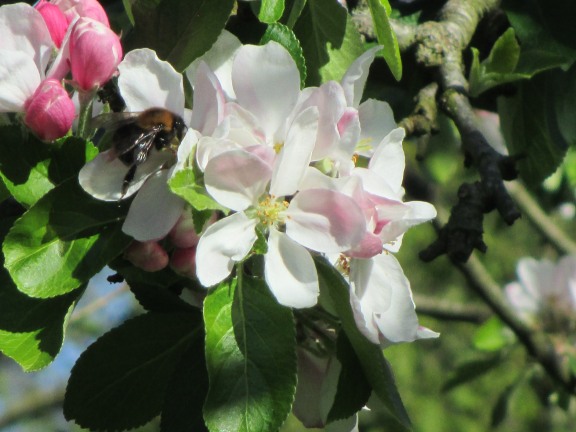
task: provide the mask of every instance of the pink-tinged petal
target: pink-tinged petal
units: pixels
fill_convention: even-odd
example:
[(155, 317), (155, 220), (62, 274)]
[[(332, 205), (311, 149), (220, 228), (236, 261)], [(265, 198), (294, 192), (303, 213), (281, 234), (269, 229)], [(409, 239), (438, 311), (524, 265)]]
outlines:
[(368, 50), (356, 59), (348, 69), (341, 81), (342, 86), (345, 94), (348, 106), (358, 107), (361, 99), (365, 84), (367, 80), (369, 68), (376, 55), (382, 48), (382, 46), (377, 46)]
[(231, 215), (215, 223), (206, 229), (205, 233), (201, 237), (197, 249), (196, 256), (197, 276), (201, 284), (207, 288), (220, 282), (229, 276), (235, 264), (245, 258), (257, 238), (255, 231), (257, 220), (248, 218), (242, 211)]
[(319, 252), (340, 252), (354, 248), (362, 239), (366, 230), (366, 225), (364, 215), (362, 211), (353, 199), (339, 192), (322, 189), (308, 189), (297, 194), (292, 200), (286, 212), (286, 233), (295, 241), (306, 247)]
[(48, 79), (43, 81), (33, 94), (26, 102), (24, 107), (25, 111), (24, 123), (42, 140), (47, 141), (51, 141), (64, 136), (71, 129), (75, 116), (75, 107), (73, 102), (67, 92), (57, 80)]
[(289, 130), (283, 147), (276, 161), (276, 165), (273, 174), (270, 189), (270, 193), (275, 196), (286, 196), (294, 194), (297, 190), (300, 182), (310, 162), (311, 155), (315, 144), (318, 127), (318, 109), (315, 107), (310, 107), (300, 113), (291, 126)]
[(40, 71), (41, 78), (44, 78), (43, 74), (50, 60), (54, 46), (49, 30), (40, 13), (31, 6), (23, 3), (16, 3), (18, 4), (5, 5), (0, 8), (0, 49), (13, 51), (17, 51), (31, 58), (36, 66), (37, 71)]
[(244, 150), (232, 150), (211, 158), (206, 166), (204, 179), (207, 190), (212, 197), (221, 204), (233, 210), (240, 211), (257, 202), (259, 198), (264, 192), (272, 174), (272, 169), (268, 164), (257, 156)]
[(214, 131), (216, 127), (222, 120), (224, 115), (225, 101), (224, 93), (216, 76), (204, 62), (201, 62), (198, 68), (194, 85), (193, 106), (194, 107), (191, 124), (192, 128), (198, 130), (203, 135), (211, 135)]
[(370, 232), (366, 232), (365, 236), (361, 241), (358, 246), (353, 249), (346, 252), (346, 255), (351, 257), (358, 258), (363, 258), (365, 259), (370, 258), (382, 253), (383, 249), (383, 245), (382, 241), (380, 237)]
[(0, 112), (23, 112), (26, 100), (33, 95), (36, 89), (40, 84), (41, 80), (41, 76), (33, 59), (26, 54), (21, 52), (0, 49)]
[(168, 62), (160, 60), (154, 51), (147, 49), (138, 49), (128, 53), (118, 67), (120, 74), (118, 81), (118, 86), (127, 106), (127, 111), (136, 112), (143, 111), (151, 107), (163, 107), (179, 115), (184, 113), (184, 94), (182, 77)]
[(149, 272), (154, 272), (159, 271), (167, 267), (169, 260), (168, 254), (157, 241), (153, 241), (141, 242), (133, 241), (124, 253), (124, 257), (134, 265), (143, 270)]
[(68, 21), (62, 11), (54, 3), (49, 3), (45, 0), (42, 0), (34, 6), (36, 10), (38, 10), (42, 16), (48, 28), (53, 41), (57, 48), (60, 48), (68, 27)]
[(361, 126), (361, 140), (359, 153), (365, 156), (371, 156), (373, 151), (382, 140), (393, 130), (397, 128), (392, 111), (388, 103), (373, 99), (368, 99), (358, 107), (358, 113)]
[(98, 21), (107, 26), (110, 27), (108, 18), (106, 12), (97, 0), (54, 0), (54, 2), (62, 11), (70, 23), (76, 18), (79, 17), (87, 17)]
[(274, 229), (270, 229), (268, 241), (268, 250), (265, 256), (265, 278), (270, 289), (279, 303), (287, 307), (300, 308), (312, 307), (316, 304), (319, 293), (319, 288), (317, 272), (312, 258), (307, 250), (284, 234)]
[(170, 232), (169, 237), (173, 245), (178, 248), (189, 248), (197, 245), (200, 237), (196, 232), (192, 215), (191, 209), (184, 209), (182, 214)]
[(196, 157), (197, 164), (202, 171), (204, 171), (209, 161), (213, 158), (223, 153), (233, 150), (240, 150), (242, 147), (237, 142), (226, 139), (202, 136), (198, 142)]
[(385, 345), (392, 343), (410, 342), (422, 337), (438, 337), (437, 333), (430, 331), (424, 332), (418, 322), (409, 282), (404, 273), (399, 263), (393, 255), (381, 254), (369, 260), (353, 259), (350, 264), (351, 297), (356, 297), (357, 302), (353, 302), (353, 307), (360, 306), (364, 321), (356, 324), (365, 324), (365, 328), (359, 326), (360, 331), (370, 335), (371, 341), (377, 335), (381, 343)]
[(149, 177), (140, 189), (138, 194), (132, 202), (124, 223), (122, 229), (127, 234), (140, 241), (144, 241), (163, 238), (172, 230), (182, 213), (185, 203), (183, 199), (171, 192), (167, 182), (169, 174), (168, 170), (160, 170)]
[(237, 52), (242, 45), (238, 38), (228, 31), (223, 30), (214, 45), (204, 54), (193, 62), (185, 71), (186, 75), (191, 83), (195, 83), (198, 69), (200, 63), (205, 62), (215, 74), (218, 79), (227, 98), (231, 100), (235, 98), (235, 94), (232, 84), (232, 70), (233, 60)]
[(368, 166), (369, 170), (377, 174), (388, 183), (391, 189), (398, 193), (401, 191), (401, 186), (404, 174), (405, 162), (405, 156), (402, 147), (402, 141), (405, 135), (405, 130), (402, 128), (397, 128), (388, 134), (376, 148)]
[(122, 59), (123, 52), (119, 36), (107, 26), (93, 19), (83, 17), (74, 22), (69, 44), (70, 65), (73, 79), (82, 90), (88, 91), (101, 86), (105, 83), (116, 73), (118, 65)]
[(84, 190), (95, 198), (106, 201), (116, 201), (127, 198), (137, 192), (146, 179), (163, 165), (173, 159), (173, 156), (167, 152), (156, 152), (154, 149), (151, 154), (145, 162), (138, 166), (133, 180), (124, 195), (122, 193), (124, 179), (130, 168), (118, 159), (112, 151), (108, 150), (98, 155), (84, 166), (79, 173), (79, 183)]
[(245, 45), (238, 51), (234, 60), (232, 80), (238, 103), (254, 114), (259, 120), (268, 138), (272, 138), (274, 134), (285, 122), (297, 101), (300, 90), (300, 78), (298, 70), (294, 61), (286, 49), (276, 42), (270, 42), (263, 46)]

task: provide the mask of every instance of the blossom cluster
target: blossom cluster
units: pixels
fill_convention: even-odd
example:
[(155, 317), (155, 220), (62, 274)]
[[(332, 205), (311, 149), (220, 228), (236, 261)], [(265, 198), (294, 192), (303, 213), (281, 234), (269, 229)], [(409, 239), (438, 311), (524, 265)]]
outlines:
[[(98, 0), (55, 0), (51, 2), (42, 0), (33, 7), (23, 3), (1, 6), (0, 11), (0, 112), (22, 113), (24, 122), (41, 140), (51, 141), (67, 134), (70, 130), (77, 115), (76, 105), (71, 96), (72, 90), (91, 93), (111, 78), (123, 56), (119, 38), (110, 28), (107, 16)], [(70, 90), (64, 86), (68, 81)], [(71, 74), (71, 80), (65, 80)]]
[[(153, 272), (170, 265), (183, 275), (197, 279), (206, 288), (228, 279), (235, 267), (256, 252), (264, 255), (264, 278), (279, 303), (292, 308), (310, 308), (318, 302), (319, 282), (313, 257), (322, 256), (329, 260), (350, 284), (350, 301), (358, 326), (369, 340), (383, 345), (437, 335), (418, 324), (409, 283), (393, 253), (399, 249), (404, 232), (412, 226), (436, 217), (434, 206), (424, 202), (404, 202), (402, 183), (405, 162), (402, 145), (404, 130), (397, 127), (387, 103), (370, 99), (360, 103), (369, 68), (381, 47), (370, 48), (353, 63), (340, 81), (329, 81), (317, 87), (301, 88), (301, 75), (289, 51), (274, 41), (261, 46), (243, 45), (225, 30), (211, 49), (187, 68), (184, 75), (193, 86), (193, 110), (185, 109), (184, 77), (149, 49), (132, 50), (123, 58), (119, 37), (110, 28), (107, 16), (96, 0), (42, 0), (33, 7), (22, 3), (0, 7), (0, 111), (22, 113), (24, 123), (43, 140), (51, 141), (68, 133), (77, 114), (74, 92), (83, 104), (94, 97), (95, 91), (115, 75), (128, 112), (139, 113), (153, 107), (165, 109), (182, 120), (188, 128), (177, 150), (152, 146), (144, 159), (129, 165), (112, 149), (100, 153), (79, 172), (79, 184), (96, 199), (112, 201), (133, 198), (122, 229), (135, 239), (125, 256), (142, 269)], [(200, 180), (191, 186), (201, 188), (217, 210), (199, 233), (195, 232), (191, 205), (171, 190), (169, 182), (188, 169)], [(170, 251), (160, 240), (169, 237)]]
[[(122, 191), (122, 180), (130, 168), (113, 156), (113, 149), (100, 154), (80, 171), (80, 184), (97, 199), (114, 201), (135, 195), (122, 230), (138, 241), (129, 251), (129, 258), (143, 268), (158, 270), (172, 260), (172, 265), (188, 275), (193, 274), (207, 288), (228, 278), (236, 265), (251, 255), (259, 238), (265, 240), (264, 275), (270, 289), (280, 304), (295, 308), (310, 308), (318, 302), (319, 286), (313, 255), (324, 255), (350, 283), (350, 299), (359, 328), (371, 340), (382, 345), (438, 335), (418, 325), (408, 281), (393, 253), (399, 249), (404, 232), (412, 226), (434, 218), (437, 212), (426, 202), (403, 202), (402, 180), (405, 162), (402, 146), (404, 130), (396, 126), (389, 105), (373, 99), (360, 103), (369, 67), (381, 47), (374, 47), (356, 59), (340, 82), (330, 81), (318, 87), (300, 88), (300, 73), (288, 50), (274, 41), (261, 46), (243, 45), (230, 33), (224, 32), (212, 48), (184, 72), (194, 89), (192, 112), (184, 108), (183, 77), (148, 48), (129, 52), (119, 66), (118, 86), (129, 111), (142, 111), (152, 107), (163, 107), (182, 117), (190, 127), (176, 153), (153, 148), (145, 162), (138, 166), (129, 189)], [(168, 182), (183, 170), (194, 169), (201, 173), (205, 190), (223, 212), (189, 243), (175, 249), (177, 258), (169, 257), (158, 241), (178, 229), (190, 210), (183, 199), (171, 192)]]

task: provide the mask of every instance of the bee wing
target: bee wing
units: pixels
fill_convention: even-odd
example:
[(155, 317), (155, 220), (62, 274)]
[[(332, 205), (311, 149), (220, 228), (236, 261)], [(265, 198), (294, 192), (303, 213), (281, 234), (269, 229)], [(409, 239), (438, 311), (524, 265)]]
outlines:
[(129, 123), (141, 114), (141, 112), (112, 112), (108, 113), (101, 114), (91, 119), (90, 125), (94, 129), (103, 129), (112, 130)]
[[(154, 144), (155, 139), (157, 134), (163, 129), (164, 125), (158, 125), (144, 132), (137, 138), (132, 146), (124, 151), (123, 154), (133, 148), (137, 148), (138, 149), (135, 154), (134, 161), (135, 165), (139, 165), (145, 161), (150, 150)], [(120, 149), (116, 147), (116, 151), (120, 151)]]

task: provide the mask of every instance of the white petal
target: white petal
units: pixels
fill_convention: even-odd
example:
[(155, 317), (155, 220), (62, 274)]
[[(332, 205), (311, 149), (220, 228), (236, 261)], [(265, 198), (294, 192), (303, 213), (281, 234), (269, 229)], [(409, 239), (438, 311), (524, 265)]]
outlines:
[(238, 52), (234, 60), (232, 80), (238, 103), (254, 114), (259, 120), (268, 138), (272, 138), (274, 134), (285, 122), (298, 99), (300, 90), (300, 78), (298, 70), (294, 61), (286, 49), (276, 42), (270, 42), (263, 46), (244, 45)]
[(351, 249), (361, 241), (366, 230), (364, 214), (353, 199), (339, 192), (323, 189), (310, 189), (300, 192), (293, 198), (286, 212), (286, 234), (302, 245), (316, 251), (325, 253), (340, 252)]
[(31, 58), (36, 66), (36, 70), (43, 76), (47, 65), (50, 59), (54, 45), (48, 29), (40, 13), (32, 7), (26, 4), (18, 3), (17, 4), (5, 5), (0, 8), (0, 48), (4, 49), (17, 51)]
[(124, 179), (130, 168), (117, 158), (111, 150), (108, 150), (99, 154), (82, 168), (79, 173), (79, 183), (86, 192), (98, 199), (106, 201), (117, 201), (129, 197), (139, 190), (141, 186), (148, 177), (159, 169), (163, 165), (173, 159), (173, 155), (168, 152), (157, 152), (153, 150), (150, 155), (144, 163), (138, 166), (133, 180), (124, 195), (122, 193)]
[(394, 241), (411, 227), (430, 220), (436, 217), (436, 211), (433, 205), (426, 202), (414, 201), (415, 202), (398, 203), (398, 205), (382, 206), (378, 206), (378, 212), (379, 218), (390, 218), (391, 220), (388, 224), (384, 226), (379, 234), (381, 240), (385, 243)]
[(185, 204), (184, 200), (178, 196), (172, 193), (167, 183), (170, 171), (165, 169), (157, 172), (148, 178), (139, 191), (132, 203), (122, 228), (124, 232), (139, 241), (144, 241), (160, 239), (166, 236), (174, 226), (181, 215)]
[(24, 105), (26, 100), (35, 92), (36, 88), (40, 85), (41, 77), (36, 65), (31, 57), (22, 52), (0, 49), (0, 112), (24, 112)]
[[(351, 260), (351, 270), (350, 279), (353, 292), (359, 301), (365, 321), (373, 323), (379, 333), (381, 342), (397, 343), (413, 341), (423, 336), (434, 337), (439, 335), (434, 332), (420, 332), (420, 327), (416, 313), (409, 282), (405, 275), (399, 263), (393, 255), (387, 254), (382, 254), (367, 260), (355, 259)], [(371, 325), (363, 330), (370, 329)]]
[(295, 308), (305, 308), (315, 306), (319, 292), (318, 279), (315, 266), (310, 254), (306, 249), (275, 229), (271, 229), (268, 240), (268, 250), (265, 256), (265, 277), (270, 289), (280, 304)]
[(533, 258), (521, 258), (517, 265), (517, 273), (519, 280), (523, 287), (527, 295), (540, 301), (545, 297), (548, 286), (551, 282), (553, 280), (555, 268), (554, 264), (550, 261), (546, 259), (538, 261)]
[(198, 244), (196, 256), (197, 276), (203, 286), (208, 287), (217, 284), (228, 276), (231, 272), (235, 263), (241, 261), (248, 253), (256, 240), (255, 228), (257, 221), (249, 218), (242, 212), (231, 215), (209, 226), (201, 237)]
[(184, 112), (184, 95), (182, 77), (168, 62), (160, 60), (154, 51), (147, 49), (137, 49), (128, 53), (118, 67), (120, 74), (118, 81), (118, 86), (127, 106), (127, 111), (138, 112), (154, 107), (162, 107), (182, 116)]
[(386, 181), (389, 186), (395, 191), (400, 191), (404, 173), (405, 163), (405, 156), (402, 147), (402, 141), (405, 135), (405, 130), (402, 128), (397, 128), (388, 134), (376, 148), (369, 164), (369, 170), (377, 174)]
[[(366, 147), (374, 149), (391, 131), (397, 127), (392, 110), (388, 103), (373, 99), (368, 99), (359, 106), (358, 111), (361, 127), (361, 132), (362, 148)], [(371, 156), (372, 151), (361, 151), (360, 153), (366, 156)]]
[(382, 49), (382, 46), (377, 46), (368, 50), (356, 59), (348, 69), (341, 81), (342, 86), (349, 106), (358, 107), (361, 99), (364, 88), (368, 75), (369, 68), (374, 59), (376, 54)]
[(233, 210), (240, 211), (257, 202), (259, 198), (264, 192), (272, 174), (271, 166), (255, 155), (244, 150), (232, 150), (213, 157), (207, 164), (204, 174), (206, 188), (212, 197), (221, 204)]
[(232, 66), (234, 57), (242, 45), (238, 38), (224, 29), (215, 43), (207, 52), (190, 64), (185, 73), (191, 83), (195, 83), (198, 67), (203, 60), (214, 72), (222, 86), (222, 88), (228, 99), (234, 99), (235, 95), (232, 83)]
[(204, 62), (201, 62), (198, 68), (195, 83), (193, 101), (193, 112), (192, 116), (191, 127), (199, 131), (204, 135), (211, 135), (216, 127), (223, 120), (225, 101), (224, 94), (216, 76)]
[(295, 193), (302, 178), (310, 162), (312, 152), (315, 144), (318, 127), (318, 109), (315, 107), (310, 107), (303, 111), (296, 119), (289, 129), (286, 140), (277, 160), (272, 179), (270, 189), (271, 194), (278, 197), (291, 195)]

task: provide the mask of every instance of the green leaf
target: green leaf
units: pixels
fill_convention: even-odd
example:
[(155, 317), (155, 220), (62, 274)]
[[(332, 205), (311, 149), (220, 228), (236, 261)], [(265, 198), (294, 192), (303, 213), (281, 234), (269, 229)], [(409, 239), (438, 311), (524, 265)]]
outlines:
[(482, 358), (478, 358), (467, 361), (457, 366), (453, 372), (445, 382), (442, 388), (443, 391), (449, 391), (458, 386), (465, 384), (482, 376), (501, 364), (503, 363), (500, 355), (496, 354), (495, 355), (487, 356)]
[(189, 285), (194, 284), (192, 280), (183, 278), (170, 269), (169, 267), (157, 272), (147, 272), (136, 267), (126, 260), (118, 256), (109, 266), (123, 276), (140, 305), (148, 311), (165, 313), (174, 312), (187, 312), (195, 308), (180, 298), (180, 294), (185, 287), (184, 282)]
[(7, 188), (17, 201), (27, 207), (32, 205), (56, 185), (70, 178), (75, 177), (80, 169), (86, 162), (94, 157), (97, 151), (93, 145), (81, 139), (73, 137), (66, 137), (49, 144), (42, 142), (18, 126), (6, 126), (0, 128), (0, 176)]
[(7, 189), (1, 176), (0, 174), (0, 203), (7, 199), (7, 198), (11, 196), (11, 194), (8, 189)]
[(567, 96), (555, 81), (562, 78), (563, 72), (559, 71), (548, 71), (518, 85), (517, 93), (512, 97), (507, 98), (501, 97), (498, 101), (498, 110), (501, 121), (501, 128), (510, 154), (523, 156), (518, 165), (520, 177), (527, 183), (533, 186), (538, 184), (555, 171), (561, 162), (568, 146), (559, 129), (556, 107), (559, 103), (557, 98), (563, 99)]
[(329, 298), (341, 321), (342, 327), (346, 334), (362, 367), (365, 376), (375, 393), (402, 427), (409, 430), (411, 426), (409, 418), (401, 399), (389, 364), (385, 358), (380, 347), (374, 344), (364, 337), (356, 326), (349, 299), (348, 286), (338, 271), (323, 258), (316, 258), (315, 261), (320, 283), (321, 294)]
[(306, 78), (306, 66), (302, 48), (295, 34), (286, 26), (280, 23), (276, 23), (268, 26), (267, 30), (262, 37), (260, 44), (262, 45), (272, 40), (279, 43), (290, 53), (296, 64), (300, 73), (301, 81), (301, 86), (304, 86)]
[(182, 71), (195, 59), (208, 50), (214, 43), (224, 27), (234, 5), (234, 0), (219, 0), (216, 6), (213, 0), (137, 0), (132, 7), (135, 24), (133, 31), (129, 33), (125, 41), (125, 51), (145, 47), (155, 50), (159, 57), (170, 62), (177, 70)]
[(285, 7), (284, 0), (262, 0), (260, 4), (260, 8), (258, 14), (258, 18), (261, 22), (269, 24), (275, 23), (277, 21), (281, 18)]
[(337, 348), (337, 357), (342, 366), (338, 381), (337, 390), (334, 401), (327, 418), (328, 422), (349, 418), (361, 410), (366, 404), (370, 396), (372, 389), (362, 370), (361, 365), (357, 356), (345, 333), (342, 331), (338, 333)]
[(210, 431), (226, 431), (249, 432), (277, 430), (289, 414), (296, 389), (296, 350), (295, 331), (291, 310), (279, 305), (269, 291), (264, 282), (244, 276), (236, 285), (236, 279), (229, 284), (223, 283), (208, 295), (204, 303), (204, 315), (206, 332), (206, 357), (210, 383), (210, 388), (204, 407), (204, 417)]
[(487, 59), (480, 63), (479, 58), (479, 53), (477, 49), (472, 48), (473, 58), (469, 77), (470, 91), (471, 96), (476, 97), (485, 91), (493, 87), (506, 83), (528, 78), (532, 76), (531, 74), (515, 72), (520, 54), (520, 46), (516, 39), (514, 29), (510, 27), (495, 43)]
[(508, 18), (516, 33), (522, 45), (522, 50), (518, 65), (517, 72), (533, 75), (538, 72), (557, 67), (568, 68), (576, 59), (576, 43), (573, 34), (573, 24), (576, 13), (576, 3), (563, 0), (530, 1), (520, 0), (504, 0), (503, 6)]
[(510, 399), (513, 393), (517, 386), (518, 382), (516, 381), (510, 385), (505, 388), (500, 394), (492, 410), (491, 415), (491, 427), (494, 428), (498, 427), (505, 419), (507, 415), (509, 406)]
[(566, 72), (560, 71), (555, 71), (551, 72), (551, 81), (554, 87), (554, 97), (552, 98), (554, 106), (555, 118), (558, 124), (558, 130), (563, 139), (572, 147), (576, 146), (576, 122), (574, 119), (574, 114), (576, 111), (576, 63)]
[(196, 176), (193, 168), (186, 168), (179, 171), (170, 179), (169, 184), (171, 190), (186, 201), (195, 209), (200, 211), (209, 210), (219, 210), (226, 211), (227, 209), (218, 204), (213, 198), (209, 196), (203, 187), (196, 182)]
[(161, 412), (169, 383), (184, 354), (192, 345), (201, 350), (203, 334), (200, 315), (191, 313), (164, 314), (158, 313), (146, 313), (130, 320), (102, 336), (82, 354), (73, 368), (68, 384), (64, 404), (64, 414), (67, 420), (73, 420), (81, 426), (95, 430), (120, 430), (138, 427), (151, 420)]
[(306, 84), (310, 86), (318, 85), (325, 81), (334, 80), (339, 81), (353, 61), (364, 52), (360, 36), (346, 10), (335, 0), (315, 0), (308, 1), (293, 29), (295, 34), (300, 41), (306, 61), (307, 69)]
[(402, 78), (402, 66), (399, 48), (396, 36), (390, 24), (389, 17), (391, 10), (388, 0), (368, 0), (368, 3), (373, 21), (376, 34), (378, 41), (383, 47), (383, 56), (391, 71), (395, 79), (398, 81)]
[(507, 328), (496, 316), (483, 323), (476, 331), (474, 335), (473, 342), (475, 348), (484, 351), (498, 351), (511, 343), (514, 338)]
[[(20, 292), (13, 283), (8, 273), (0, 262), (0, 351), (17, 362), (26, 372), (41, 369), (52, 362), (60, 350), (63, 342), (64, 333), (68, 318), (82, 292), (83, 288), (64, 295), (50, 299), (33, 299)], [(0, 221), (0, 233), (2, 238), (13, 221), (6, 219)], [(0, 256), (0, 261), (4, 258)]]
[(110, 203), (95, 200), (83, 191), (74, 178), (54, 188), (16, 221), (6, 238), (3, 247), (6, 267), (19, 290), (32, 297), (47, 298), (65, 294), (75, 289), (86, 282), (124, 249), (130, 243), (130, 238), (122, 233), (120, 221), (126, 211), (126, 204)]
[(208, 430), (204, 422), (202, 409), (208, 390), (208, 378), (204, 353), (203, 339), (198, 338), (183, 355), (179, 363), (174, 369), (174, 374), (169, 380), (161, 416), (161, 432), (207, 432)]

